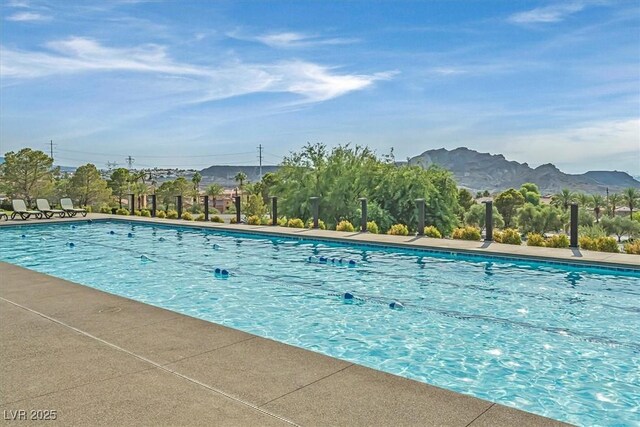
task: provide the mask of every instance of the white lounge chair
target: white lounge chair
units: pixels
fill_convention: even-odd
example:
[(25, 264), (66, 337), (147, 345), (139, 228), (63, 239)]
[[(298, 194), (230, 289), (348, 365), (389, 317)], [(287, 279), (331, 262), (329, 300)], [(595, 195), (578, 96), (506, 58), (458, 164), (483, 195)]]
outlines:
[(45, 218), (50, 218), (54, 216), (52, 215), (58, 214), (60, 218), (64, 217), (66, 213), (64, 210), (56, 209), (52, 209), (47, 199), (37, 199), (36, 201), (37, 209), (42, 212)]
[(41, 211), (31, 210), (28, 209), (24, 200), (18, 199), (12, 199), (13, 212), (11, 215), (11, 220), (15, 219), (16, 216), (20, 216), (22, 220), (26, 220), (33, 214), (37, 219), (41, 219), (43, 215)]
[(79, 213), (84, 217), (86, 217), (87, 213), (88, 212), (84, 209), (80, 208), (74, 208), (73, 205), (72, 200), (69, 198), (62, 198), (64, 199), (60, 199), (61, 208), (66, 212), (66, 214), (72, 217)]

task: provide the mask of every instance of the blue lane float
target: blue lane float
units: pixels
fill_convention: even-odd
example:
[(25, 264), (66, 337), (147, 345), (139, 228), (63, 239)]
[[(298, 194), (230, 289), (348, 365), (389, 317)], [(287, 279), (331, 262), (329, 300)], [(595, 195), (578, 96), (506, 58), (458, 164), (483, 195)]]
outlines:
[(68, 247), (73, 248), (75, 247), (75, 244), (72, 242), (68, 242), (67, 245)]
[(389, 306), (391, 309), (397, 309), (399, 310), (404, 309), (404, 305), (400, 302), (396, 301), (394, 301), (390, 303)]
[(140, 257), (140, 260), (143, 262), (155, 262), (155, 260), (154, 260), (148, 256), (144, 254), (143, 253)]
[(226, 279), (229, 278), (230, 274), (228, 270), (219, 268), (215, 268), (214, 273), (215, 277), (220, 278)]
[(110, 235), (115, 235), (115, 231), (112, 230), (110, 231), (109, 232)]
[(161, 242), (164, 242), (166, 239), (164, 237), (160, 237), (158, 240)]
[(27, 235), (23, 234), (22, 233), (21, 238), (25, 239), (23, 238), (26, 238), (26, 236)]
[(134, 237), (133, 233), (129, 232), (127, 236), (130, 238), (133, 238)]
[(348, 292), (345, 292), (343, 295), (343, 299), (347, 300), (351, 300), (354, 299), (354, 295)]
[(71, 228), (72, 229), (76, 229), (76, 226), (75, 225), (71, 225), (70, 229)]
[(94, 221), (90, 219), (88, 220), (87, 221), (88, 224), (92, 224), (93, 222)]
[(335, 265), (339, 265), (351, 267), (356, 267), (358, 263), (354, 260), (347, 260), (340, 258), (330, 258), (322, 256), (310, 256), (305, 260), (309, 263), (330, 264)]

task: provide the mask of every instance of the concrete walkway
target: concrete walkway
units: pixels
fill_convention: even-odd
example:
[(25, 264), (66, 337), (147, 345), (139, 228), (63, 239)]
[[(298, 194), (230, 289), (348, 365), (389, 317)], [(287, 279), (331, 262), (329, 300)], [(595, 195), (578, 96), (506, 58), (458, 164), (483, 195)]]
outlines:
[[(556, 426), (562, 423), (378, 371), (123, 298), (12, 265), (0, 262), (0, 407), (3, 425), (57, 424), (66, 426), (83, 425), (175, 425), (232, 426), (244, 425), (385, 426)], [(33, 416), (52, 416), (55, 410), (55, 421), (30, 421)]]

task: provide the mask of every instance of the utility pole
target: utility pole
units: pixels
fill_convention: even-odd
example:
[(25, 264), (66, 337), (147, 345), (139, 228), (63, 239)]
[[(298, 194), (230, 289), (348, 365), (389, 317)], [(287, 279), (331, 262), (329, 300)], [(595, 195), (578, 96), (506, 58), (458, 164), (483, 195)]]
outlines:
[(262, 172), (263, 148), (261, 144), (260, 144), (258, 148), (259, 148), (259, 173), (260, 179), (261, 181), (263, 176)]
[(53, 150), (53, 142), (54, 141), (50, 140), (50, 156), (52, 160), (54, 159)]
[(132, 166), (135, 160), (132, 156), (129, 155), (126, 159), (128, 165), (128, 169), (131, 170), (132, 168)]
[(117, 167), (117, 162), (112, 162), (108, 161), (107, 164), (107, 168), (109, 172), (110, 172)]

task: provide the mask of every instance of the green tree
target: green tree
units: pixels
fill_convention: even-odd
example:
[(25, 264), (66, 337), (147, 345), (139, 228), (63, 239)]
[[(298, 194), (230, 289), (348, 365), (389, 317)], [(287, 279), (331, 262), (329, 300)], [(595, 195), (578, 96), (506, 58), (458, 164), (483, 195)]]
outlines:
[(552, 196), (552, 204), (561, 208), (566, 211), (571, 203), (575, 202), (575, 194), (568, 189), (561, 189), (561, 192), (556, 194)]
[(617, 193), (614, 193), (609, 195), (608, 200), (607, 212), (611, 217), (615, 217), (616, 209), (623, 203), (623, 199), (621, 195)]
[(579, 193), (574, 195), (574, 201), (578, 203), (579, 207), (586, 208), (590, 208), (592, 205), (592, 198), (593, 197), (588, 194), (584, 193)]
[(633, 215), (633, 209), (639, 205), (640, 201), (640, 190), (631, 187), (624, 190), (622, 194), (623, 199), (630, 210), (630, 217), (634, 216)]
[(202, 176), (200, 172), (196, 171), (192, 177), (193, 189), (193, 193), (194, 203), (198, 203), (199, 201), (200, 189), (199, 185), (202, 180)]
[(247, 177), (246, 173), (242, 172), (238, 172), (235, 176), (234, 178), (237, 183), (239, 183), (239, 188), (242, 192), (244, 185), (244, 184), (248, 177)]
[(476, 203), (471, 192), (463, 187), (458, 190), (458, 202), (461, 207), (466, 213), (470, 209), (472, 205), (476, 204)]
[(107, 185), (107, 183), (101, 176), (95, 165), (91, 164), (87, 164), (77, 168), (75, 172), (69, 181), (69, 189), (70, 195), (80, 206), (89, 206), (107, 201), (111, 195), (111, 190)]
[(39, 197), (46, 197), (51, 194), (54, 188), (53, 173), (52, 168), (53, 160), (42, 151), (25, 148), (17, 152), (9, 152), (5, 154), (5, 161), (0, 167), (0, 181), (8, 196), (12, 198), (21, 198), (26, 199), (28, 205), (35, 199)]
[(262, 196), (257, 194), (250, 194), (247, 201), (242, 208), (242, 212), (244, 212), (247, 217), (256, 215), (257, 216), (262, 217), (266, 214), (267, 210), (263, 200)]
[(516, 214), (519, 208), (525, 204), (525, 200), (521, 193), (512, 188), (501, 193), (495, 200), (496, 207), (503, 217), (505, 223), (505, 227), (509, 228), (513, 226), (516, 218)]
[(130, 185), (131, 181), (131, 175), (128, 169), (124, 168), (116, 168), (111, 174), (110, 178), (107, 183), (112, 192), (117, 199), (120, 208), (122, 208), (122, 200), (125, 196), (129, 190)]
[(597, 194), (591, 196), (592, 199), (590, 204), (593, 208), (596, 220), (596, 223), (599, 223), (600, 214), (602, 209), (605, 204), (605, 200), (604, 199), (601, 195)]
[(160, 185), (156, 192), (159, 201), (165, 206), (165, 210), (169, 209), (171, 205), (175, 205), (176, 201), (176, 196), (186, 197), (192, 190), (192, 185), (183, 177), (179, 177), (172, 181), (166, 181)]
[[(464, 221), (466, 225), (474, 226), (479, 227), (481, 231), (485, 229), (486, 215), (486, 206), (479, 204), (474, 204), (464, 216)], [(500, 214), (495, 206), (492, 207), (493, 219), (493, 224), (495, 228), (504, 228), (504, 221), (502, 215)]]
[(536, 206), (540, 204), (540, 193), (539, 189), (537, 185), (533, 183), (525, 183), (521, 185), (520, 191), (524, 198), (525, 202), (532, 204)]
[(614, 218), (604, 217), (602, 218), (601, 225), (608, 234), (615, 234), (618, 238), (618, 242), (621, 242), (622, 236), (626, 235), (631, 238), (634, 238), (640, 235), (640, 223), (629, 218), (619, 216)]
[(548, 205), (540, 205), (536, 206), (527, 202), (518, 212), (518, 222), (520, 230), (525, 234), (531, 232), (538, 233), (543, 235), (548, 232), (553, 231), (557, 231), (563, 228), (563, 223), (562, 212), (557, 207)]
[(205, 193), (211, 198), (211, 202), (214, 207), (216, 206), (216, 202), (217, 198), (224, 194), (224, 189), (221, 185), (216, 183), (212, 183), (205, 189)]

